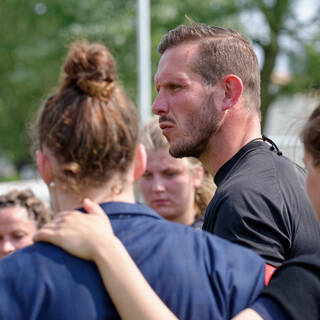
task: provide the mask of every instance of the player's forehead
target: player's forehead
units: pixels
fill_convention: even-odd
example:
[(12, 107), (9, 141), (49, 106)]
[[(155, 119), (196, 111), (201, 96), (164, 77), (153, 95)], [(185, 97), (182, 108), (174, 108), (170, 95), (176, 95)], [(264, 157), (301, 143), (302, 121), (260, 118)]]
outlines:
[(152, 151), (148, 151), (147, 154), (147, 168), (151, 171), (155, 169), (161, 171), (173, 169), (181, 169), (181, 170), (186, 168), (186, 164), (185, 159), (181, 159), (172, 157), (169, 153), (168, 148), (160, 148), (160, 149)]
[(188, 42), (167, 49), (162, 55), (159, 62), (156, 74), (155, 75), (154, 80), (156, 84), (168, 81), (167, 79), (178, 81), (186, 80), (187, 76), (186, 74), (192, 72), (191, 66), (197, 50), (197, 44), (193, 42)]

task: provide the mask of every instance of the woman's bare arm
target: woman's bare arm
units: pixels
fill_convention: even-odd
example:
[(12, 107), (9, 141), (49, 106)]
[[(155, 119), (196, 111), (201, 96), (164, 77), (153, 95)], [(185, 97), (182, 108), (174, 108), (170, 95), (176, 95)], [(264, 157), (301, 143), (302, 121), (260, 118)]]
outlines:
[(263, 319), (257, 312), (252, 309), (247, 308), (240, 312), (239, 314), (232, 318), (232, 320), (263, 320)]

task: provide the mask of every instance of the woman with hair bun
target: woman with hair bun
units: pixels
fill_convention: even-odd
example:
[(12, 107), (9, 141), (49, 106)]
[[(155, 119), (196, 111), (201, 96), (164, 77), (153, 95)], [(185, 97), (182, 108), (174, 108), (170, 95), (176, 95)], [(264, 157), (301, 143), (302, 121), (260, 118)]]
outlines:
[(64, 75), (61, 86), (53, 96), (48, 99), (44, 106), (40, 111), (38, 119), (38, 140), (37, 163), (41, 176), (49, 187), (51, 199), (55, 211), (80, 207), (84, 196), (90, 196), (98, 202), (103, 202), (104, 198), (110, 196), (115, 197), (122, 192), (127, 192), (127, 184), (133, 181), (133, 177), (127, 177), (127, 173), (133, 169), (131, 164), (136, 152), (138, 157), (144, 157), (143, 148), (137, 146), (138, 125), (135, 108), (120, 86), (115, 84), (116, 76), (116, 68), (114, 60), (109, 51), (101, 44), (89, 44), (85, 42), (72, 44), (64, 69)]

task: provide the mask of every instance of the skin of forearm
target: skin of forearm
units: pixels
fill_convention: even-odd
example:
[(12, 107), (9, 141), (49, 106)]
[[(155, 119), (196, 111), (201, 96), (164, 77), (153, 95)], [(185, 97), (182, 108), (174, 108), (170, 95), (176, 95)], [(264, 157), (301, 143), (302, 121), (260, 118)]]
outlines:
[(263, 320), (263, 319), (257, 312), (252, 309), (248, 309), (250, 308), (244, 310), (234, 317), (233, 316), (232, 320)]
[(94, 260), (99, 270), (105, 286), (122, 319), (127, 320), (161, 320), (165, 319), (172, 320), (177, 319), (175, 316), (160, 299), (149, 285), (118, 238), (114, 237), (112, 243), (101, 244), (96, 247), (97, 251), (94, 256)]

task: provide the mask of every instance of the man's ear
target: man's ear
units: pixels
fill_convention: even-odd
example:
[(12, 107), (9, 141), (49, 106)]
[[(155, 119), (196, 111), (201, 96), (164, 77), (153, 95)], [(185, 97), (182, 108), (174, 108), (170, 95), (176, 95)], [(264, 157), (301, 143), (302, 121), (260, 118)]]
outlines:
[(45, 153), (40, 150), (37, 150), (36, 153), (36, 161), (38, 170), (40, 174), (40, 175), (46, 184), (49, 186), (50, 182), (53, 181), (54, 177), (51, 164), (50, 159)]
[(143, 174), (146, 168), (147, 156), (146, 151), (144, 146), (145, 145), (139, 144), (137, 148), (136, 148), (134, 160), (134, 179), (135, 181), (139, 179)]
[(239, 99), (242, 94), (243, 90), (243, 84), (241, 79), (235, 75), (231, 74), (232, 75), (228, 75), (223, 78), (223, 85), (225, 94), (222, 103), (222, 111), (228, 110), (229, 109), (238, 102)]

